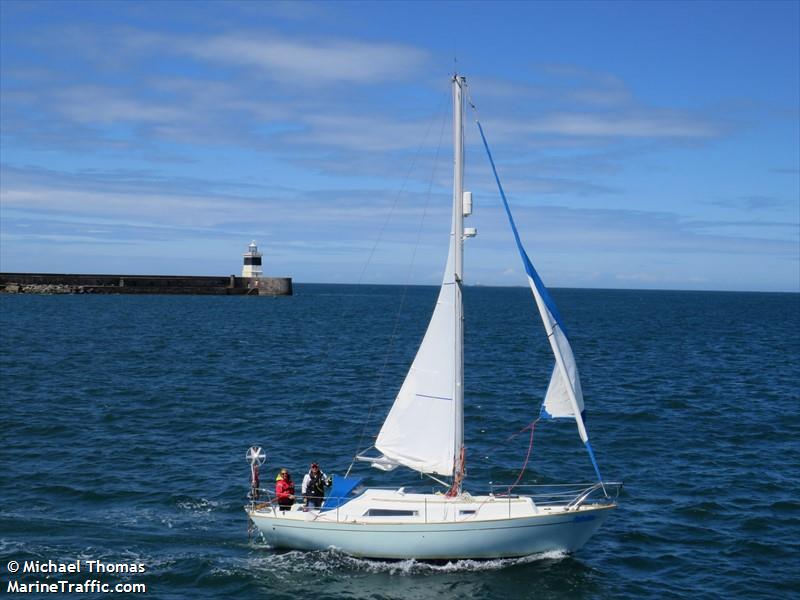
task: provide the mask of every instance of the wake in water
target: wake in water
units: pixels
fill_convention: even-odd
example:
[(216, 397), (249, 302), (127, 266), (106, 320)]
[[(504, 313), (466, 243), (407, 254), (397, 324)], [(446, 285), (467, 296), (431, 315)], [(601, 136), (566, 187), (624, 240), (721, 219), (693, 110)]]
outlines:
[(296, 574), (309, 573), (320, 573), (333, 574), (339, 572), (387, 573), (393, 575), (417, 575), (435, 573), (446, 573), (492, 571), (543, 561), (560, 561), (568, 556), (567, 552), (555, 551), (541, 553), (515, 558), (478, 560), (470, 559), (437, 562), (421, 561), (410, 559), (395, 561), (360, 558), (345, 554), (333, 549), (322, 551), (290, 551), (271, 554), (251, 560), (252, 566), (258, 569), (267, 569), (271, 571)]
[(196, 515), (209, 513), (218, 508), (222, 503), (219, 501), (215, 501), (204, 498), (183, 497), (183, 499), (175, 501), (175, 506), (182, 511), (187, 511)]

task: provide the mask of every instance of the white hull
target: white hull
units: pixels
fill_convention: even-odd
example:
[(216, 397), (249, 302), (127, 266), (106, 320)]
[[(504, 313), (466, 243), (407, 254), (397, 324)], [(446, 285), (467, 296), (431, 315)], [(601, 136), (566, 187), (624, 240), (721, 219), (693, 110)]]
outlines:
[[(316, 511), (303, 512), (300, 508), (282, 513), (271, 507), (247, 510), (249, 515), (271, 547), (302, 550), (324, 550), (333, 548), (353, 556), (386, 559), (448, 560), (510, 558), (551, 551), (573, 552), (581, 548), (597, 530), (614, 507), (613, 501), (603, 505), (585, 505), (578, 508), (554, 507), (536, 508), (529, 499), (513, 499), (513, 507), (507, 500), (492, 498), (490, 507), (485, 497), (470, 498), (469, 503), (432, 496), (426, 496), (427, 515), (409, 519), (356, 517), (348, 509), (368, 506), (370, 498), (368, 493), (337, 509), (320, 513)], [(459, 509), (467, 506), (480, 508), (477, 514), (459, 518)], [(421, 495), (415, 495), (404, 502), (405, 508), (422, 505)], [(440, 508), (450, 512), (451, 520), (430, 519)]]

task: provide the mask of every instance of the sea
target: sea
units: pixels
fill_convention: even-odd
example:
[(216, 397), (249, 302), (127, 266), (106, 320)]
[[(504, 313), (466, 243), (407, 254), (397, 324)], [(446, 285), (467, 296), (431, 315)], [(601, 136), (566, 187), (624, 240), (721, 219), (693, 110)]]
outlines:
[[(434, 287), (296, 284), (293, 297), (0, 295), (0, 584), (5, 594), (13, 583), (40, 584), (28, 597), (50, 597), (42, 583), (145, 584), (140, 597), (164, 599), (485, 599), (800, 598), (800, 294), (566, 289), (551, 290), (567, 328), (582, 378), (588, 431), (604, 480), (624, 482), (618, 508), (582, 550), (505, 560), (433, 562), (361, 560), (334, 551), (306, 552), (273, 550), (257, 535), (249, 535), (246, 513), (249, 468), (244, 456), (250, 446), (261, 446), (267, 455), (261, 482), (270, 486), (279, 468), (287, 467), (299, 481), (313, 459), (330, 475), (345, 473), (356, 453), (371, 446), (423, 335), (438, 293)], [(519, 477), (532, 441), (527, 427), (536, 419), (554, 362), (529, 289), (472, 287), (465, 289), (466, 489), (478, 492), (490, 483), (511, 483)], [(520, 480), (525, 484), (592, 482), (595, 475), (573, 422), (538, 422), (530, 455)], [(372, 486), (432, 485), (410, 471), (383, 474), (359, 462), (352, 471)], [(69, 565), (81, 561), (81, 573), (24, 573), (25, 565)], [(109, 597), (87, 586), (79, 598)], [(117, 565), (141, 565), (130, 573)]]

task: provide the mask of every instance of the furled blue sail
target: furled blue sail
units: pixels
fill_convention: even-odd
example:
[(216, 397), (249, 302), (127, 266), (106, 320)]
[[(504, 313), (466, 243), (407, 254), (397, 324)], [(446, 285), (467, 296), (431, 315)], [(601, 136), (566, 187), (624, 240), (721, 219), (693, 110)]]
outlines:
[[(529, 258), (520, 238), (516, 225), (500, 181), (481, 125), (477, 123), (495, 176), (505, 211), (538, 308), (548, 336), (554, 348), (556, 359), (549, 385), (540, 412), (540, 417), (548, 419), (575, 418), (575, 407), (570, 396), (574, 395), (576, 408), (581, 414), (584, 409), (580, 379), (574, 357), (561, 316), (551, 296)], [(563, 363), (563, 368), (558, 363), (559, 357)], [(586, 441), (583, 430), (580, 437)]]
[(599, 481), (603, 482), (588, 436), (583, 419), (583, 396), (578, 371), (562, 320), (554, 302), (530, 260), (522, 243), (482, 127), (478, 120), (477, 124), (516, 243), (521, 258), (556, 361), (540, 414), (541, 418), (574, 418), (581, 439), (584, 443)]

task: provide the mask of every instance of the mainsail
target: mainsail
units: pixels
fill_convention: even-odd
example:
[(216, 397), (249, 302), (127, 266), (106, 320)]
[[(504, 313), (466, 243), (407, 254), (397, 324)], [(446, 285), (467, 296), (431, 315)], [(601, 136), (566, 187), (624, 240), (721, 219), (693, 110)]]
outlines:
[(454, 264), (454, 236), (451, 232), (450, 248), (442, 284), (434, 312), (416, 356), (377, 438), (375, 447), (385, 455), (372, 463), (375, 467), (387, 469), (400, 464), (424, 473), (449, 475), (454, 471), (455, 449), (455, 355), (453, 351), (456, 333), (453, 315), (456, 298), (456, 286)]
[(384, 455), (372, 461), (373, 466), (386, 470), (402, 465), (423, 473), (454, 476), (454, 490), (460, 490), (459, 473), (463, 477), (463, 465), (460, 458), (463, 453), (463, 317), (461, 293), (461, 281), (463, 266), (463, 238), (464, 234), (463, 177), (464, 156), (463, 139), (464, 77), (453, 76), (454, 119), (453, 124), (454, 146), (453, 209), (449, 248), (442, 284), (434, 312), (416, 356), (374, 445)]

